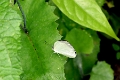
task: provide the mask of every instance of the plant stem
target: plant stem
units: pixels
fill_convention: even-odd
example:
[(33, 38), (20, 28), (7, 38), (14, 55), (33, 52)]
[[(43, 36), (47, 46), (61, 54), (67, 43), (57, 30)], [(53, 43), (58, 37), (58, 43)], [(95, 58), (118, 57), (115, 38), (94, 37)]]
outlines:
[(23, 10), (22, 9), (22, 8), (18, 0), (14, 0), (14, 4), (17, 2), (19, 8), (22, 14), (24, 24), (23, 29), (25, 32), (26, 34), (28, 32), (26, 28), (26, 18)]

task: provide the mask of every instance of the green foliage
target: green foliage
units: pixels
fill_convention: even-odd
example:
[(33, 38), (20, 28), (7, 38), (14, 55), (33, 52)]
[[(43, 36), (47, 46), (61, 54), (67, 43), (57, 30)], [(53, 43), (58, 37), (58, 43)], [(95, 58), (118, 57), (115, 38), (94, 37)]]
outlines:
[[(75, 49), (77, 53), (83, 53), (90, 54), (92, 52), (94, 45), (93, 44), (93, 40), (91, 36), (92, 35), (90, 35), (84, 30), (77, 29), (73, 29), (67, 34), (66, 39), (66, 40), (70, 42), (71, 44), (71, 46), (72, 44)], [(86, 46), (85, 47), (85, 45), (86, 45)]]
[[(20, 55), (20, 60), (22, 61), (22, 65), (24, 73), (22, 75), (22, 79), (25, 80), (31, 79), (36, 80), (55, 80), (60, 79), (58, 80), (63, 80), (65, 79), (64, 74), (64, 69), (63, 65), (65, 64), (66, 60), (66, 58), (64, 57), (59, 57), (58, 54), (54, 54), (52, 48), (55, 41), (60, 40), (61, 36), (58, 33), (57, 29), (57, 25), (55, 22), (55, 21), (57, 18), (53, 13), (54, 7), (51, 7), (47, 5), (44, 1), (45, 0), (36, 1), (32, 0), (30, 1), (25, 0), (23, 4), (21, 0), (21, 3), (23, 7), (23, 11), (24, 9), (27, 19), (27, 27), (28, 31), (29, 31), (27, 35), (25, 34), (23, 34), (22, 39), (22, 48), (19, 55)], [(30, 5), (31, 3), (31, 6), (27, 6), (26, 8), (26, 4), (29, 2)], [(27, 7), (27, 11), (26, 9)], [(56, 64), (57, 62), (57, 66)]]
[(22, 68), (20, 64), (20, 62), (18, 56), (18, 50), (20, 50), (21, 46), (20, 42), (21, 40), (20, 35), (21, 35), (19, 26), (22, 20), (15, 10), (14, 10), (10, 7), (9, 6), (9, 0), (1, 0), (0, 3), (0, 80), (20, 80), (20, 76), (19, 76), (22, 72)]
[(104, 1), (106, 0), (96, 0), (96, 1), (101, 8), (104, 4), (106, 2)]
[(110, 67), (110, 65), (105, 62), (98, 62), (96, 66), (93, 67), (91, 74), (90, 80), (113, 80), (114, 76), (113, 78), (113, 71)]
[(119, 61), (120, 59), (120, 52), (117, 52), (116, 55), (116, 57)]
[[(97, 61), (97, 55), (99, 51), (99, 49), (100, 39), (99, 39), (97, 34), (95, 34), (97, 33), (93, 31), (88, 29), (84, 30), (77, 29), (73, 29), (67, 34), (66, 39), (68, 41), (72, 44), (75, 49), (77, 53), (77, 57), (76, 58), (72, 60), (68, 60), (67, 64), (65, 66), (65, 71), (67, 80), (78, 80), (78, 79), (82, 80), (83, 77), (91, 72), (92, 67), (94, 66), (96, 61)], [(87, 53), (88, 54), (83, 54), (83, 53)], [(70, 71), (70, 69), (72, 70), (74, 71)], [(81, 49), (82, 47), (82, 51)]]
[(116, 51), (120, 50), (120, 46), (116, 44), (112, 44), (114, 50)]
[[(104, 0), (97, 0), (97, 4), (94, 0), (54, 0), (50, 0), (50, 2), (45, 2), (45, 0), (18, 0), (20, 3), (26, 17), (26, 27), (29, 33), (25, 33), (23, 28), (22, 27), (23, 24), (22, 15), (19, 8), (17, 4), (14, 5), (14, 0), (1, 0), (0, 3), (0, 80), (82, 80), (85, 76), (90, 74), (90, 80), (112, 80), (113, 78), (113, 72), (109, 65), (107, 63), (103, 62), (99, 62), (97, 56), (100, 51), (100, 39), (98, 36), (96, 31), (99, 31), (105, 33), (119, 41), (119, 38), (114, 34), (119, 32), (118, 31), (118, 27), (115, 28), (115, 32), (117, 29), (117, 32), (114, 33), (100, 7), (104, 4)], [(57, 41), (58, 40), (66, 40), (74, 47), (76, 51), (77, 57), (73, 59), (68, 59), (65, 56), (54, 53), (53, 49), (52, 49), (55, 41)], [(113, 44), (113, 46), (114, 50), (118, 51), (119, 49), (118, 50), (119, 45), (117, 44)], [(118, 52), (115, 58), (120, 59), (120, 56)], [(55, 4), (59, 7), (55, 9)], [(97, 66), (95, 63), (98, 61)]]
[(93, 51), (88, 55), (84, 54), (81, 55), (82, 60), (83, 70), (84, 74), (86, 74), (90, 73), (92, 68), (95, 64), (95, 63), (97, 60), (97, 55), (100, 50), (100, 40), (96, 32), (88, 29), (89, 30), (86, 30), (88, 33), (92, 35), (92, 37), (94, 45)]
[(78, 23), (79, 24), (85, 26), (83, 27), (87, 27), (91, 29), (105, 33), (119, 41), (119, 38), (116, 36), (108, 22), (105, 16), (101, 10), (100, 8), (95, 1), (96, 0), (83, 0), (85, 1), (81, 0), (77, 1), (79, 0), (69, 0), (71, 1), (67, 0), (53, 0), (53, 1), (63, 13), (71, 19)]
[(119, 61), (120, 57), (120, 54), (119, 49), (120, 51), (120, 46), (118, 44), (114, 44), (113, 42), (112, 46), (115, 51), (117, 51), (116, 56), (116, 57)]

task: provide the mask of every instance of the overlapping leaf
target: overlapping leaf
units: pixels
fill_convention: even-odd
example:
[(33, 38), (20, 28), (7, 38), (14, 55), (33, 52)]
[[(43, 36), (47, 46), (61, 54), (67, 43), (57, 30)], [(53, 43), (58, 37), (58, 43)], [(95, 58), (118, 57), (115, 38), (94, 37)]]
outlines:
[(66, 57), (62, 56), (59, 57), (59, 55), (52, 52), (55, 52), (52, 50), (54, 42), (60, 39), (61, 37), (58, 33), (57, 29), (57, 25), (55, 22), (55, 20), (58, 18), (53, 14), (54, 8), (55, 7), (51, 7), (47, 5), (44, 1), (45, 0), (35, 0), (37, 1), (31, 0), (25, 0), (20, 2), (22, 6), (23, 10), (25, 13), (27, 21), (27, 25), (28, 33), (27, 35), (23, 33), (22, 36), (22, 48), (19, 55), (20, 55), (20, 58), (22, 65), (24, 71), (22, 75), (21, 74), (21, 79), (26, 80), (31, 80), (29, 79), (36, 80), (65, 80), (64, 73), (64, 66)]
[(53, 1), (63, 13), (71, 19), (80, 24), (81, 25), (82, 25), (91, 29), (105, 33), (114, 38), (117, 40), (119, 40), (119, 39), (115, 34), (108, 22), (105, 16), (101, 10), (100, 8), (95, 1), (96, 0), (53, 0)]
[(96, 66), (93, 67), (91, 75), (90, 80), (113, 80), (113, 71), (110, 66), (110, 65), (105, 62), (98, 62)]
[(81, 53), (90, 54), (92, 51), (94, 47), (93, 42), (93, 40), (91, 36), (90, 37), (90, 33), (89, 35), (85, 30), (78, 29), (74, 28), (76, 29), (73, 29), (67, 34), (66, 39), (68, 41), (72, 44), (75, 49), (77, 53)]
[(20, 76), (19, 76), (22, 72), (22, 68), (21, 68), (18, 55), (18, 50), (21, 48), (20, 43), (20, 39), (21, 41), (20, 37), (21, 33), (20, 35), (20, 30), (19, 26), (22, 20), (19, 15), (18, 15), (16, 11), (13, 10), (10, 6), (9, 0), (1, 0), (0, 3), (0, 80), (20, 80)]

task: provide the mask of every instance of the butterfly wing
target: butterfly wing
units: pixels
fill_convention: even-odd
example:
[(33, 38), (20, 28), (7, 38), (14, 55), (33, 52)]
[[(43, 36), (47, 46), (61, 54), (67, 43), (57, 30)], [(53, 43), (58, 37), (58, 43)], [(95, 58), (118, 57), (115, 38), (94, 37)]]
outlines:
[(54, 50), (55, 52), (63, 55), (70, 58), (75, 58), (76, 56), (74, 48), (66, 41), (56, 41), (54, 44)]

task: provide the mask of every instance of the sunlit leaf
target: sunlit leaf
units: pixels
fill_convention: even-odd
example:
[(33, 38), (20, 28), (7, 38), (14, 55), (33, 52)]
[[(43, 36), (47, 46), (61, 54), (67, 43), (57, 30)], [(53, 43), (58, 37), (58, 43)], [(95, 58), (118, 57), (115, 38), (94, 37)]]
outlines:
[(53, 1), (64, 14), (71, 19), (76, 22), (79, 23), (79, 24), (91, 29), (105, 33), (119, 41), (119, 39), (115, 34), (107, 20), (105, 16), (101, 10), (101, 9), (98, 5), (95, 0), (53, 0)]

